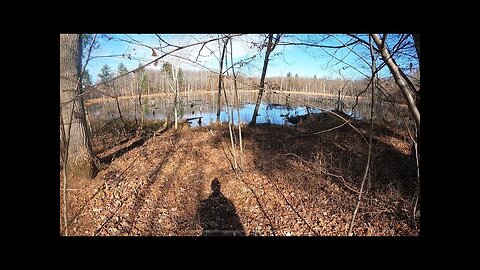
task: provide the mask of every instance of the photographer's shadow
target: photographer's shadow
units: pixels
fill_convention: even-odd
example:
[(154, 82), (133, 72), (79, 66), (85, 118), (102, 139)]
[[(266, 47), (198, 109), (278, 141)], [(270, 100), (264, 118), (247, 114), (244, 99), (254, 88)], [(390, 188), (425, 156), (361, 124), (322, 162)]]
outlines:
[(234, 204), (221, 193), (221, 188), (220, 183), (216, 177), (212, 182), (211, 185), (212, 192), (207, 199), (201, 201), (198, 210), (200, 218), (200, 222), (203, 229), (202, 236), (245, 236), (245, 232), (235, 208)]

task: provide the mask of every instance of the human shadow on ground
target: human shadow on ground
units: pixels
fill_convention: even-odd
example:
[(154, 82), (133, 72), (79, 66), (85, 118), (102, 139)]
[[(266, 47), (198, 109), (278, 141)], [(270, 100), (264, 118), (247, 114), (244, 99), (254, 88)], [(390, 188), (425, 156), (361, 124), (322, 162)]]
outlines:
[(212, 181), (211, 186), (212, 192), (207, 199), (201, 201), (198, 208), (198, 211), (202, 228), (202, 236), (245, 236), (245, 231), (243, 225), (241, 224), (239, 216), (237, 214), (236, 209), (233, 203), (221, 193), (221, 186), (219, 180), (216, 178)]

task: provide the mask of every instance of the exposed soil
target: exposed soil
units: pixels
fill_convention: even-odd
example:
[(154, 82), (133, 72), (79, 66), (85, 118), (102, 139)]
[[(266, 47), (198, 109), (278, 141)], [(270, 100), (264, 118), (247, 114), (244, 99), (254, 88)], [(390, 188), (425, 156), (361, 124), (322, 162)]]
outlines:
[[(312, 133), (337, 126), (343, 122), (329, 113), (309, 118), (295, 126), (260, 125), (242, 128), (244, 149), (242, 170), (234, 172), (228, 126), (211, 126), (192, 129), (184, 127), (176, 131), (170, 130), (160, 135), (151, 137), (118, 157), (113, 156), (108, 166), (92, 180), (69, 178), (68, 205), (69, 235), (134, 236), (263, 235), (287, 236), (291, 235), (346, 236), (358, 195), (367, 157), (367, 143), (348, 124), (328, 132), (317, 134)], [(399, 236), (419, 235), (419, 211), (413, 216), (415, 181), (414, 164), (410, 157), (410, 144), (406, 133), (375, 125), (374, 133), (372, 170), (354, 226), (354, 235)], [(368, 138), (368, 123), (353, 121), (354, 125)], [(64, 236), (63, 213), (63, 198), (61, 198), (60, 233)], [(96, 145), (97, 152), (109, 150)]]

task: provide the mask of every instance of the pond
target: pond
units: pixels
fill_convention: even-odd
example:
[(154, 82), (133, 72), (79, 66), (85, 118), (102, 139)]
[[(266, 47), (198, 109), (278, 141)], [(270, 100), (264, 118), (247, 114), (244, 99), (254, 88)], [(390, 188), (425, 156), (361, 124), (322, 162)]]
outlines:
[[(264, 95), (257, 117), (257, 123), (268, 123), (281, 125), (288, 124), (287, 117), (304, 115), (308, 113), (319, 113), (337, 108), (338, 98), (328, 98), (320, 96), (298, 94), (282, 95), (268, 92)], [(184, 93), (179, 94), (179, 109), (178, 114), (181, 121), (188, 121), (192, 127), (207, 125), (217, 120), (217, 93), (213, 92), (206, 94)], [(164, 120), (169, 114), (172, 116), (174, 105), (174, 95), (169, 95), (142, 97), (142, 107), (140, 107), (138, 97), (131, 97), (119, 99), (119, 105), (123, 118), (136, 119), (141, 119), (140, 108), (142, 108), (145, 119), (152, 120)], [(252, 91), (239, 92), (239, 106), (228, 105), (231, 118), (233, 109), (233, 123), (238, 124), (239, 116), (242, 123), (249, 123), (252, 119), (257, 93)], [(86, 106), (90, 120), (104, 121), (120, 117), (114, 99), (109, 101), (94, 103)], [(355, 99), (346, 97), (341, 102), (343, 111), (356, 119), (370, 119), (370, 103), (360, 100), (354, 108)], [(401, 118), (395, 116), (397, 110), (401, 110), (403, 115), (405, 111), (404, 106), (394, 106), (384, 103), (378, 103), (375, 109), (379, 118), (385, 121), (393, 121), (401, 125)], [(228, 122), (227, 106), (224, 102), (225, 98), (222, 92), (222, 106), (219, 121)], [(235, 100), (231, 92), (228, 97), (229, 103)]]

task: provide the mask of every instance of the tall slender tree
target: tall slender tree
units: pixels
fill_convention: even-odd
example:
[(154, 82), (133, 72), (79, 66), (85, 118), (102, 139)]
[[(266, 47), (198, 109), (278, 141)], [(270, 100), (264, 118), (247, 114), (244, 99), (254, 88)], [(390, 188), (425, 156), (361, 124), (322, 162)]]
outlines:
[(220, 66), (219, 76), (218, 81), (218, 86), (217, 105), (217, 109), (216, 120), (217, 124), (220, 120), (221, 104), (221, 92), (223, 84), (223, 63), (226, 50), (227, 46), (229, 40), (227, 39), (226, 38), (223, 44), (223, 49), (221, 54), (221, 58), (219, 62)]
[(268, 39), (266, 51), (262, 73), (260, 81), (259, 89), (259, 93), (257, 99), (254, 111), (250, 125), (255, 125), (258, 112), (262, 97), (264, 92), (265, 78), (269, 60), (270, 53), (275, 49), (275, 47), (279, 41), (281, 36), (281, 34), (277, 34), (275, 40), (273, 40), (273, 34), (269, 34)]

